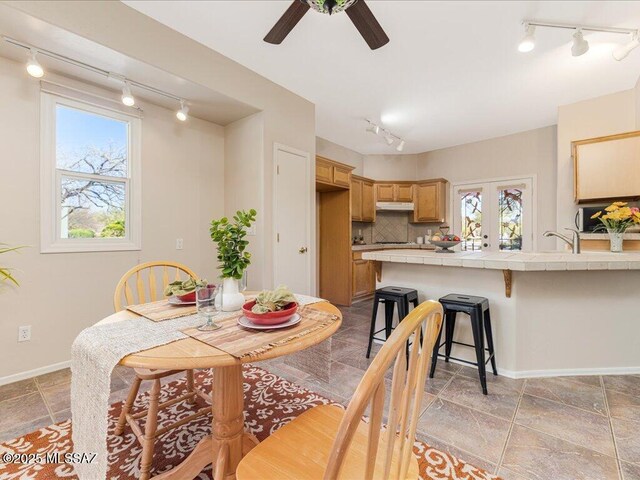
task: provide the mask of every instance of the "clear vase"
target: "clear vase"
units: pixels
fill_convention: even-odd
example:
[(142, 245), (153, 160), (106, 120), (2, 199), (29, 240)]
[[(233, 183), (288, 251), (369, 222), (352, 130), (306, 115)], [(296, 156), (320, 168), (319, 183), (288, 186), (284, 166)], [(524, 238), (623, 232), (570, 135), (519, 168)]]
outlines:
[(618, 232), (609, 230), (608, 232), (610, 241), (610, 251), (616, 253), (623, 252), (623, 238), (624, 232)]

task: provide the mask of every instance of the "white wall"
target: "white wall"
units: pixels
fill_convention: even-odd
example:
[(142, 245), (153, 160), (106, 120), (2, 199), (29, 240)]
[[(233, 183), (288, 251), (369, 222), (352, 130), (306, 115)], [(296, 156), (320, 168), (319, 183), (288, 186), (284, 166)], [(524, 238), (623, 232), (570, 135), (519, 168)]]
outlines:
[(537, 175), (537, 214), (538, 222), (536, 236), (538, 249), (555, 249), (555, 241), (541, 237), (543, 231), (556, 229), (556, 126), (551, 126), (543, 128), (424, 153), (419, 155), (418, 178), (446, 178), (450, 183), (516, 176)]
[(349, 165), (354, 167), (353, 174), (362, 176), (364, 175), (364, 171), (363, 167), (365, 156), (355, 151), (329, 141), (320, 137), (316, 137), (316, 154), (323, 157)]
[[(202, 277), (215, 278), (215, 251), (208, 234), (208, 225), (211, 219), (223, 215), (224, 147), (224, 131), (220, 126), (193, 118), (185, 123), (178, 122), (173, 111), (141, 102), (144, 112), (142, 123), (142, 250), (132, 252), (39, 254), (39, 141), (40, 123), (39, 112), (40, 92), (39, 83), (26, 75), (23, 64), (0, 58), (0, 183), (0, 242), (30, 246), (19, 254), (3, 254), (1, 262), (14, 268), (21, 285), (18, 289), (4, 283), (0, 292), (0, 378), (13, 374), (69, 360), (72, 341), (81, 330), (113, 312), (112, 298), (115, 286), (123, 273), (139, 262), (155, 260), (175, 260), (189, 265)], [(32, 325), (32, 338), (30, 342), (17, 343), (17, 330), (20, 325)], [(175, 238), (184, 238), (184, 250), (175, 250)], [(116, 99), (114, 93), (102, 92)]]
[(557, 143), (557, 229), (572, 226), (574, 217), (578, 207), (574, 202), (573, 165), (571, 154), (571, 141), (579, 140), (631, 131), (636, 129), (636, 91), (632, 89), (579, 102), (573, 104), (560, 106), (558, 110)]

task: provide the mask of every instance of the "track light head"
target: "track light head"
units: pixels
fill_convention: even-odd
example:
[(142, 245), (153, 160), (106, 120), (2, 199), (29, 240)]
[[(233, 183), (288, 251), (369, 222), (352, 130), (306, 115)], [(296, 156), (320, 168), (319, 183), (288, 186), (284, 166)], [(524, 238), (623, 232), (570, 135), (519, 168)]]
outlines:
[(386, 143), (390, 146), (391, 145), (394, 143), (394, 137), (391, 135), (386, 135), (385, 138)]
[(371, 123), (370, 124), (367, 128), (366, 131), (370, 132), (376, 135), (378, 135), (380, 131), (380, 127), (378, 125)]
[(531, 52), (535, 47), (535, 26), (529, 24), (525, 24), (525, 34), (518, 46), (518, 50), (523, 53)]
[(183, 122), (187, 120), (188, 116), (189, 108), (190, 107), (186, 106), (184, 100), (180, 100), (180, 109), (176, 112), (176, 116), (179, 120)]
[(26, 67), (27, 71), (32, 77), (36, 78), (40, 78), (44, 76), (44, 69), (39, 63), (36, 57), (37, 51), (34, 49), (29, 49), (29, 58)]
[(633, 34), (632, 40), (627, 43), (616, 48), (612, 53), (614, 59), (618, 61), (622, 60), (628, 56), (630, 52), (640, 45), (640, 39), (637, 32)]
[(123, 104), (127, 106), (134, 106), (135, 104), (135, 99), (132, 94), (131, 91), (130, 87), (129, 82), (125, 81), (123, 86), (121, 99)]
[(572, 56), (576, 57), (584, 54), (588, 52), (589, 48), (589, 43), (583, 38), (582, 29), (578, 27), (573, 35), (573, 44), (571, 50)]
[(396, 148), (396, 149), (398, 152), (402, 152), (404, 149), (405, 145), (405, 141), (403, 140), (402, 139)]

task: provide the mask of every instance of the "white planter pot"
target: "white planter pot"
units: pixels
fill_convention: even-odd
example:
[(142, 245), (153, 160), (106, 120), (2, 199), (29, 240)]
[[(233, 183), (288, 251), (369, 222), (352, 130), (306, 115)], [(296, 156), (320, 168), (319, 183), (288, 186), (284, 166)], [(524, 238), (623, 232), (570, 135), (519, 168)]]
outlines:
[(623, 233), (619, 232), (609, 231), (610, 247), (610, 252), (618, 253), (623, 251)]
[(240, 310), (245, 302), (245, 296), (240, 292), (239, 285), (239, 280), (231, 278), (223, 278), (222, 301), (222, 311), (229, 312)]

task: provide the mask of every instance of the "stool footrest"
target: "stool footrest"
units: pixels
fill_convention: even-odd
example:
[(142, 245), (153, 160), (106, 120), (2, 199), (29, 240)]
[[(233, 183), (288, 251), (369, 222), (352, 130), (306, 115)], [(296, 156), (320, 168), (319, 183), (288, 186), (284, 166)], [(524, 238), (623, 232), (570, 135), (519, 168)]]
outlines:
[[(478, 363), (451, 356), (449, 356), (449, 360), (455, 360), (467, 364), (475, 366), (478, 366)], [(494, 354), (492, 354), (486, 359), (485, 364), (485, 365), (489, 363)], [(446, 359), (446, 355), (442, 354), (438, 354), (438, 357)]]
[[(453, 344), (456, 344), (466, 346), (468, 347), (475, 348), (475, 346), (471, 344), (464, 343), (455, 341), (452, 341)], [(438, 350), (447, 344), (446, 343), (446, 342), (447, 341), (443, 342), (438, 346)], [(483, 349), (487, 352), (491, 352), (489, 348), (485, 348)], [(493, 354), (490, 355), (493, 356)], [(449, 357), (452, 358), (454, 357)]]

